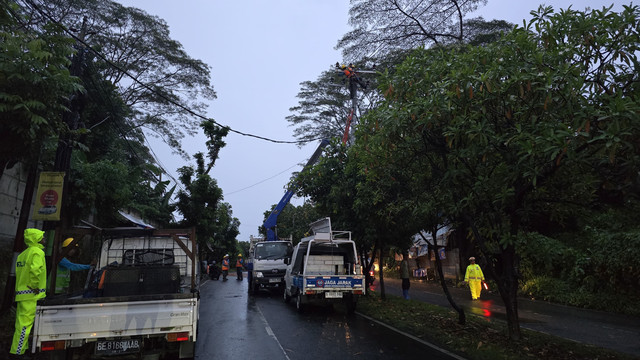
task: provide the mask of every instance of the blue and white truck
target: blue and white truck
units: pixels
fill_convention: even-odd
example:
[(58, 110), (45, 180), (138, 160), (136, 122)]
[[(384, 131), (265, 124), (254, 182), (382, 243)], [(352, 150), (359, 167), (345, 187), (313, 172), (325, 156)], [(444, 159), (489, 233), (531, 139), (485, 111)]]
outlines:
[(306, 304), (323, 304), (330, 305), (343, 302), (348, 313), (354, 313), (359, 296), (365, 295), (364, 278), (355, 243), (351, 238), (351, 231), (332, 231), (330, 218), (324, 218), (311, 224), (313, 235), (302, 239), (293, 250), (292, 257), (284, 260), (288, 264), (285, 276), (284, 302), (288, 302), (294, 297), (297, 310), (302, 312)]

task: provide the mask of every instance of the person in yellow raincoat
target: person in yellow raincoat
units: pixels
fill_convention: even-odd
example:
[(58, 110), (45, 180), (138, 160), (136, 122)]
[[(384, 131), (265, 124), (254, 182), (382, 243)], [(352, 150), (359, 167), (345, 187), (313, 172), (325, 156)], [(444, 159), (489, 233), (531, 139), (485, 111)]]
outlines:
[(29, 228), (24, 230), (24, 240), (27, 247), (23, 252), (19, 254), (16, 260), (15, 267), (16, 276), (15, 299), (17, 306), (15, 328), (13, 339), (10, 351), (11, 356), (18, 358), (23, 355), (28, 347), (28, 339), (35, 317), (37, 300), (44, 298), (46, 295), (46, 269), (45, 256), (43, 250), (44, 246), (40, 243), (43, 239), (44, 232), (37, 229)]
[(475, 257), (469, 257), (470, 264), (466, 269), (465, 277), (464, 282), (468, 283), (470, 288), (472, 300), (477, 300), (480, 296), (482, 287), (482, 283), (485, 279), (482, 270), (479, 265), (475, 263)]

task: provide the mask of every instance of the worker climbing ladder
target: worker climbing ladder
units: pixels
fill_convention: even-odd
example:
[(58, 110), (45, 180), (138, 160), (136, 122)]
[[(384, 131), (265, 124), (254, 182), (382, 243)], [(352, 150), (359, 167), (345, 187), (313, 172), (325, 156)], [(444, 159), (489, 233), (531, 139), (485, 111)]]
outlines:
[(351, 110), (346, 122), (345, 131), (341, 143), (346, 144), (350, 136), (351, 126), (354, 116), (356, 116), (357, 106), (357, 91), (359, 86), (365, 91), (369, 83), (362, 80), (360, 74), (375, 74), (375, 64), (373, 67), (374, 70), (356, 70), (356, 68), (353, 64), (345, 65), (340, 65), (337, 61), (336, 65), (336, 69), (345, 77), (343, 81), (344, 82), (348, 81), (349, 90), (351, 102)]

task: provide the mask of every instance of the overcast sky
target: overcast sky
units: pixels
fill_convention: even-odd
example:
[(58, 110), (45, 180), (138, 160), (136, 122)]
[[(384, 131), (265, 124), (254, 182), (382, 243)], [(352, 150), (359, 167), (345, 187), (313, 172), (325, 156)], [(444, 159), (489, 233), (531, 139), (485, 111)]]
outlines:
[[(136, 7), (165, 20), (169, 26), (172, 38), (180, 42), (191, 57), (201, 60), (211, 66), (212, 83), (219, 97), (211, 103), (206, 115), (236, 130), (277, 140), (294, 141), (293, 130), (285, 119), (290, 114), (289, 108), (298, 104), (296, 96), (303, 81), (316, 80), (320, 74), (338, 61), (343, 61), (340, 54), (334, 47), (341, 36), (350, 30), (348, 23), (349, 0), (340, 0), (119, 0), (123, 5)], [(232, 204), (233, 216), (241, 220), (239, 241), (248, 241), (250, 235), (256, 236), (263, 219), (263, 212), (281, 199), (292, 172), (299, 171), (319, 144), (312, 143), (300, 148), (292, 144), (278, 144), (230, 133), (225, 139), (226, 145), (210, 175), (218, 181), (218, 186), (224, 191), (224, 201)], [(486, 19), (503, 19), (519, 25), (540, 2), (533, 0), (491, 0), (475, 14)], [(630, 1), (594, 0), (558, 0), (543, 2), (557, 9), (571, 7), (582, 10), (587, 6), (598, 9), (613, 4), (617, 10)], [(160, 143), (153, 143), (152, 149), (160, 158), (163, 167), (177, 178), (176, 169), (185, 165), (185, 160), (172, 155), (168, 147)], [(183, 146), (188, 153), (205, 152), (205, 137), (184, 140)], [(294, 198), (291, 202), (296, 205), (302, 204), (303, 199)]]

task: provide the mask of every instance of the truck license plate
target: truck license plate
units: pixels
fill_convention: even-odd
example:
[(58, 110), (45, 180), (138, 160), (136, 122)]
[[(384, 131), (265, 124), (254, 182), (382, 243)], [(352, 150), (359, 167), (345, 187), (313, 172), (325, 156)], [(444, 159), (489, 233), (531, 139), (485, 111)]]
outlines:
[(325, 298), (342, 298), (342, 292), (326, 292), (325, 294)]
[(276, 283), (281, 282), (281, 278), (270, 278), (269, 281), (269, 283)]
[(96, 342), (95, 353), (104, 355), (132, 353), (140, 352), (142, 346), (141, 339), (123, 339), (119, 340), (110, 340), (98, 341)]

